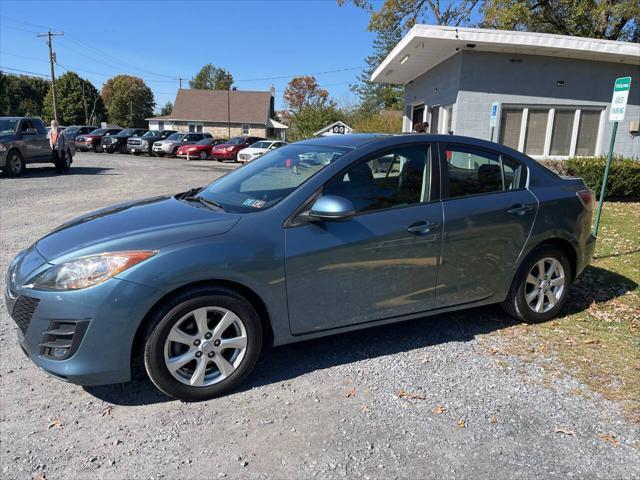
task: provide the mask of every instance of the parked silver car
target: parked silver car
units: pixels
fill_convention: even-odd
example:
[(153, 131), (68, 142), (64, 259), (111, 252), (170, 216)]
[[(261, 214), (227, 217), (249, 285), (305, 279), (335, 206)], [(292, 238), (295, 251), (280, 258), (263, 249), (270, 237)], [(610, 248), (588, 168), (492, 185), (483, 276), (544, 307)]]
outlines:
[[(46, 129), (42, 119), (34, 117), (0, 117), (0, 167), (5, 175), (17, 176), (21, 174), (29, 163), (53, 163), (53, 157)], [(66, 164), (61, 169), (68, 169), (75, 151), (72, 142), (67, 142), (67, 153), (64, 157)]]
[(164, 140), (154, 142), (152, 149), (154, 155), (161, 157), (165, 155), (175, 156), (180, 145), (193, 144), (205, 138), (212, 138), (211, 133), (194, 132), (182, 133), (178, 132), (171, 135)]

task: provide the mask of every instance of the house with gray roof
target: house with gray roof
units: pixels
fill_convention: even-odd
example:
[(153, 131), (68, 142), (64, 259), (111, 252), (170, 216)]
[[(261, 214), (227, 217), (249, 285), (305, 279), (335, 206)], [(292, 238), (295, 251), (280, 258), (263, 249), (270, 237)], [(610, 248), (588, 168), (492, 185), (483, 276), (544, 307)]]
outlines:
[(153, 117), (146, 119), (149, 123), (149, 129), (154, 130), (171, 129), (180, 131), (203, 132), (210, 132), (214, 138), (229, 138), (240, 135), (248, 135), (269, 138), (275, 138), (284, 139), (287, 126), (277, 121), (274, 112), (274, 88), (270, 91), (209, 90), (181, 89), (177, 93), (171, 115)]

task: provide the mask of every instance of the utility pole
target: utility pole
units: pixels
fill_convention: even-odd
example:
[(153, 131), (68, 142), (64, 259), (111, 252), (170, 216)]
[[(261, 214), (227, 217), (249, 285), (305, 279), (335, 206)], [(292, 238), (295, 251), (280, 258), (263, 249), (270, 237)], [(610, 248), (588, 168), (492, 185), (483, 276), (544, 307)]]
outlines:
[(48, 37), (47, 44), (48, 44), (49, 52), (50, 65), (52, 88), (53, 110), (54, 114), (54, 118), (58, 123), (58, 116), (56, 95), (55, 84), (55, 74), (54, 70), (55, 56), (52, 45), (52, 36), (60, 36), (64, 35), (63, 32), (54, 33), (49, 30), (47, 31), (49, 32), (40, 34), (41, 33), (36, 34), (37, 37)]
[(182, 89), (182, 82), (183, 78), (179, 77), (181, 78), (178, 78), (179, 82), (179, 88)]
[(230, 94), (231, 86), (229, 86), (227, 90), (227, 119), (228, 135), (228, 139), (232, 138), (231, 137), (230, 128)]
[(132, 127), (134, 126), (133, 123), (133, 117), (132, 104), (132, 100), (130, 100), (130, 125), (128, 126)]
[(85, 96), (84, 81), (81, 79), (80, 81), (82, 93), (83, 103), (84, 108), (85, 124), (86, 125), (89, 123), (88, 118), (87, 105)]

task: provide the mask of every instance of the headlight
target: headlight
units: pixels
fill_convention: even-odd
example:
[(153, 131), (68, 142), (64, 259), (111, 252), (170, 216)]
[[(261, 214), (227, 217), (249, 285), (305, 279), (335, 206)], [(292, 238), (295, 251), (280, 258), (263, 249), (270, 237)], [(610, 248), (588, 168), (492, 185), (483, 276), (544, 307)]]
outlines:
[(197, 151), (197, 148), (189, 148), (188, 151), (193, 152), (193, 151)]
[(141, 141), (141, 146), (146, 146), (144, 147), (148, 146), (149, 142), (148, 144), (148, 141), (144, 140)]
[(227, 152), (229, 152), (233, 151), (234, 147), (229, 147), (225, 148), (226, 153)]
[(157, 251), (128, 251), (124, 252), (112, 252), (82, 257), (59, 265), (54, 266), (46, 271), (37, 278), (32, 286), (39, 288), (57, 290), (74, 290), (86, 288), (101, 283), (123, 271), (155, 255)]
[(4, 144), (0, 144), (0, 152), (3, 152), (7, 150), (6, 146)]

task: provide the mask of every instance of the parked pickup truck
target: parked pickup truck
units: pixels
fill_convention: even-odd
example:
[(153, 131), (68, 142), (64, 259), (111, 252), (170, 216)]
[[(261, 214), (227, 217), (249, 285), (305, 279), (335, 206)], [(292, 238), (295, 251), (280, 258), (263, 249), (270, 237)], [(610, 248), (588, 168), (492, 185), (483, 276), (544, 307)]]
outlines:
[[(24, 172), (27, 164), (34, 163), (53, 163), (52, 152), (44, 123), (40, 118), (30, 117), (0, 117), (0, 167), (5, 175), (17, 176)], [(74, 150), (71, 141), (67, 145), (67, 151), (64, 157), (65, 165), (59, 166), (61, 170), (67, 170), (70, 166), (73, 159)]]
[(103, 137), (118, 134), (123, 128), (107, 128), (109, 129), (99, 128), (86, 135), (76, 137), (75, 144), (77, 149), (84, 152), (92, 150), (98, 153), (102, 152), (101, 144)]
[(115, 135), (107, 136), (103, 137), (101, 143), (102, 148), (105, 152), (110, 153), (118, 152), (124, 154), (128, 153), (127, 144), (129, 138), (134, 137), (142, 137), (148, 130), (141, 128), (127, 128)]
[(173, 130), (150, 130), (141, 137), (132, 137), (127, 140), (127, 148), (129, 153), (136, 155), (143, 153), (147, 153), (150, 157), (152, 154), (152, 147), (155, 142), (163, 140), (177, 131)]

